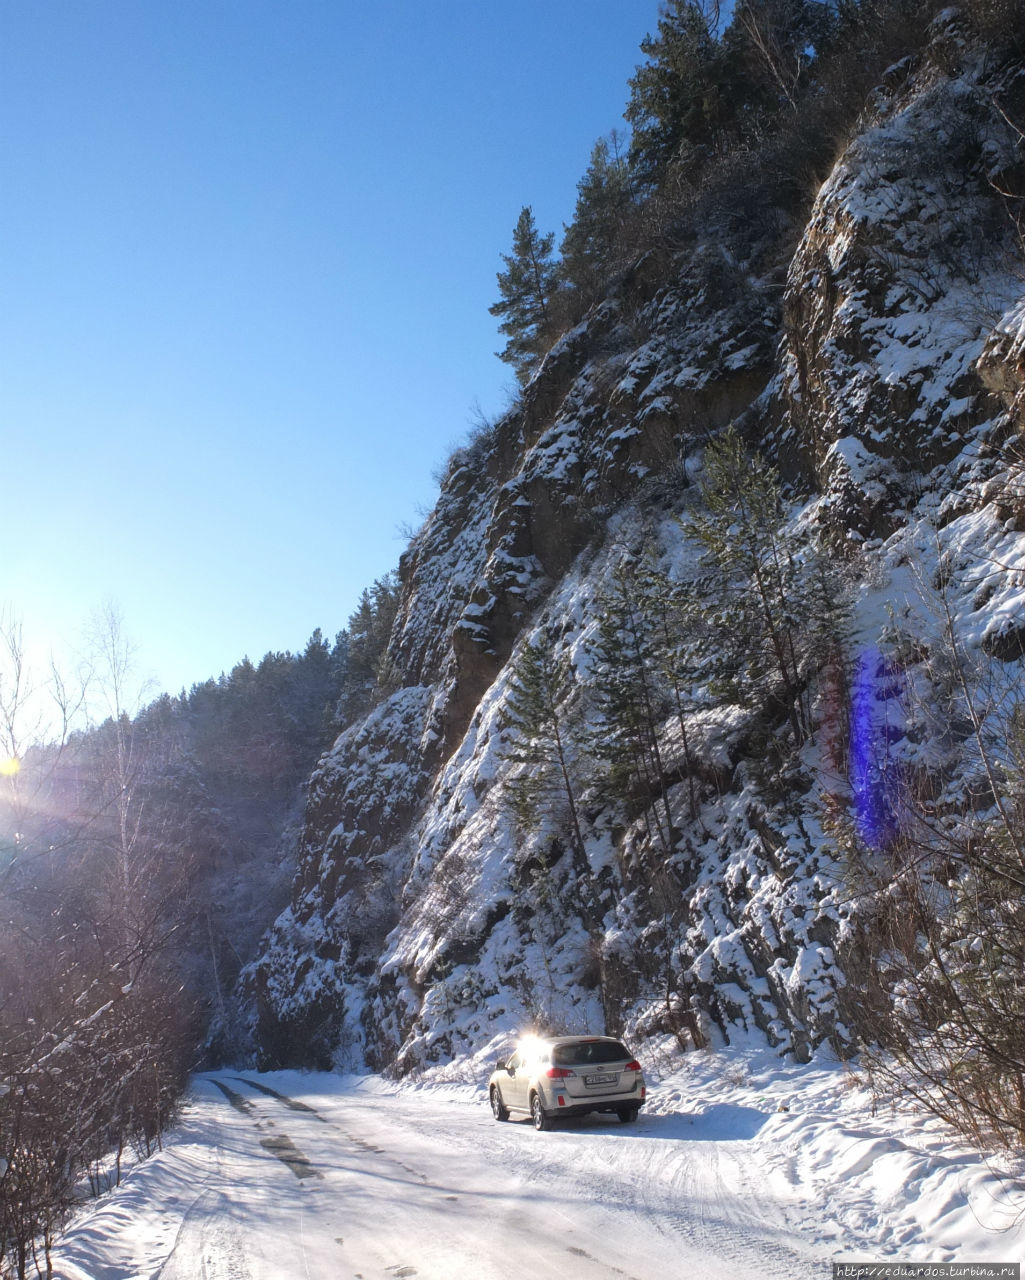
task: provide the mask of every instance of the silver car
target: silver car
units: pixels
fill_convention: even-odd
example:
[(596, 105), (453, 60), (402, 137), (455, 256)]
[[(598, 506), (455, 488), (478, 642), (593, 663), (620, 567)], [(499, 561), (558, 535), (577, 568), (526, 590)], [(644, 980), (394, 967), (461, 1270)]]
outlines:
[(604, 1036), (565, 1036), (548, 1038), (530, 1037), (521, 1041), (510, 1058), (498, 1061), (489, 1081), (490, 1104), (496, 1120), (505, 1121), (511, 1116), (529, 1115), (537, 1130), (549, 1129), (556, 1120), (596, 1112), (616, 1113), (622, 1122), (635, 1121), (647, 1094), (641, 1065), (619, 1040)]

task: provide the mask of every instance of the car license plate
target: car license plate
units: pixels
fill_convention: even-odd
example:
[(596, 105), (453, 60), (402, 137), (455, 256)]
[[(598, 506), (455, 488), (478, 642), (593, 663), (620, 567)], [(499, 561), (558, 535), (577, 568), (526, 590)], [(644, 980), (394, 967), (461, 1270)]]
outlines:
[(618, 1079), (618, 1073), (603, 1073), (599, 1074), (585, 1075), (584, 1079), (586, 1085), (594, 1085), (610, 1083), (615, 1083)]

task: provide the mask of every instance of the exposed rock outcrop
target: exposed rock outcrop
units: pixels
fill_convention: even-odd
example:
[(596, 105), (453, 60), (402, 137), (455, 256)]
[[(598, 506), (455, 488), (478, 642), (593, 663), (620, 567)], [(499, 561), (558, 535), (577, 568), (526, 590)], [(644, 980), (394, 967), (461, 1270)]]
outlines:
[[(795, 484), (789, 520), (833, 531), (850, 561), (855, 637), (870, 638), (907, 565), (927, 557), (928, 540), (950, 561), (965, 637), (1003, 661), (1021, 657), (1025, 627), (1006, 582), (981, 599), (972, 557), (997, 554), (1017, 566), (1025, 499), (1005, 444), (1022, 425), (1025, 343), (1021, 247), (1000, 192), (1022, 177), (1022, 141), (995, 103), (1021, 73), (961, 50), (959, 66), (945, 53), (896, 70), (815, 199), (782, 297), (750, 264), (730, 259), (713, 240), (647, 254), (551, 353), (513, 411), (452, 458), (437, 505), (401, 560), (402, 598), (389, 655), (404, 684), (336, 742), (312, 779), (293, 901), (248, 977), (259, 1006), (258, 1041), (268, 1064), (328, 1056), (406, 1071), (534, 1021), (590, 1030), (671, 1031), (692, 1044), (746, 1024), (799, 1055), (828, 1038), (842, 1048), (857, 999), (845, 973), (855, 934), (832, 820), (845, 792), (823, 740), (844, 731), (820, 688), (809, 742), (786, 763), (772, 757), (773, 711), (710, 698), (660, 725), (665, 770), (651, 793), (616, 802), (582, 769), (579, 802), (584, 846), (582, 867), (564, 801), (554, 796), (544, 821), (523, 831), (510, 807), (508, 702), (516, 657), (527, 638), (542, 636), (587, 686), (606, 587), (617, 567), (647, 554), (673, 575), (699, 581), (697, 551), (678, 518), (696, 502), (691, 463), (708, 439), (735, 419)], [(652, 844), (656, 805), (671, 847)]]

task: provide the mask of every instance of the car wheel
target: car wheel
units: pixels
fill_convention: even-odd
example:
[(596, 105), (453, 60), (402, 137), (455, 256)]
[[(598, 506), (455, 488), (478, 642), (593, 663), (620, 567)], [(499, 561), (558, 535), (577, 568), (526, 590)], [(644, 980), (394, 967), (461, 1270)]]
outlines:
[(490, 1095), (491, 1108), (496, 1121), (506, 1121), (509, 1117), (509, 1112), (502, 1102), (501, 1096), (497, 1087), (492, 1087)]
[(622, 1123), (628, 1123), (636, 1121), (638, 1117), (639, 1108), (635, 1107), (626, 1107), (619, 1109), (618, 1114), (619, 1118)]
[(552, 1128), (552, 1122), (548, 1114), (543, 1107), (540, 1096), (536, 1093), (531, 1096), (530, 1104), (532, 1121), (536, 1130), (541, 1131)]

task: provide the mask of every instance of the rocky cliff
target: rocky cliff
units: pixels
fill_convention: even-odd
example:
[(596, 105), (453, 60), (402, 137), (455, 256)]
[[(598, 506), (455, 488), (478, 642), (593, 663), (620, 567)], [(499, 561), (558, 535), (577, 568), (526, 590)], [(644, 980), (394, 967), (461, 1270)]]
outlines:
[[(527, 1025), (673, 1035), (687, 1045), (757, 1026), (782, 1052), (851, 1044), (858, 931), (836, 816), (850, 797), (835, 689), (821, 669), (807, 676), (808, 732), (790, 740), (779, 707), (740, 701), (700, 670), (701, 695), (658, 722), (660, 775), (648, 789), (613, 795), (593, 767), (578, 759), (580, 856), (566, 805), (557, 796), (531, 825), (518, 820), (510, 798), (516, 730), (508, 706), (526, 644), (541, 641), (574, 672), (566, 710), (594, 727), (593, 686), (606, 589), (620, 567), (645, 561), (712, 601), (722, 587), (710, 579), (688, 519), (701, 508), (702, 449), (732, 422), (786, 481), (785, 529), (816, 531), (845, 570), (846, 670), (922, 602), (918, 585), (942, 575), (959, 632), (973, 649), (1007, 664), (1025, 649), (1017, 579), (1025, 565), (1025, 497), (1016, 443), (1025, 420), (1025, 260), (1021, 232), (1025, 71), (974, 48), (951, 10), (934, 23), (925, 52), (890, 69), (800, 224), (779, 232), (789, 213), (759, 210), (738, 236), (723, 216), (646, 252), (553, 348), (513, 411), (452, 456), (437, 505), (401, 559), (402, 602), (391, 638), (389, 670), (400, 674), (371, 713), (341, 735), (311, 778), (293, 896), (247, 976), (258, 1055), (267, 1065), (343, 1063), (406, 1071), (478, 1048)], [(775, 222), (769, 250), (750, 226)]]

